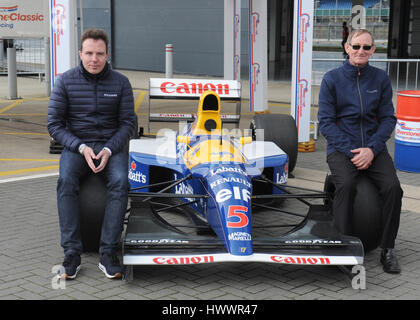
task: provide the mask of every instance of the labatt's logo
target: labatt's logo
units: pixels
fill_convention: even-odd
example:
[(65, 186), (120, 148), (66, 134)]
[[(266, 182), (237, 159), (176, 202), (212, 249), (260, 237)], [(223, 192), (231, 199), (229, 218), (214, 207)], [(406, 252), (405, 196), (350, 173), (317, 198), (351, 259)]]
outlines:
[(229, 95), (229, 91), (230, 89), (229, 84), (197, 83), (182, 83), (176, 84), (170, 81), (166, 81), (161, 84), (160, 89), (162, 93), (169, 94), (177, 93), (180, 94), (201, 94), (206, 91), (211, 91), (215, 92), (220, 95)]
[(138, 171), (134, 171), (136, 170), (136, 164), (133, 160), (132, 163), (131, 163), (128, 177), (129, 179), (130, 180), (144, 184), (146, 183), (146, 175)]
[(246, 175), (246, 172), (239, 168), (235, 167), (221, 167), (219, 168), (210, 170), (210, 177), (211, 177), (217, 174), (230, 173), (236, 173), (244, 175)]

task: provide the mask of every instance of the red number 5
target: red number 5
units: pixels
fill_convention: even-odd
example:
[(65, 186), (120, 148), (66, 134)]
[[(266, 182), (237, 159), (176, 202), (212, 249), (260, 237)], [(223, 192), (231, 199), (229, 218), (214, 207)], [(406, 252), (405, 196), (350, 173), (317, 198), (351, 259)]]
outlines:
[(244, 206), (234, 205), (236, 206), (229, 206), (228, 215), (228, 219), (232, 217), (236, 217), (240, 220), (234, 219), (238, 221), (234, 222), (228, 221), (227, 226), (227, 227), (236, 228), (241, 228), (247, 226), (249, 222), (249, 219), (246, 214), (248, 210), (248, 207)]

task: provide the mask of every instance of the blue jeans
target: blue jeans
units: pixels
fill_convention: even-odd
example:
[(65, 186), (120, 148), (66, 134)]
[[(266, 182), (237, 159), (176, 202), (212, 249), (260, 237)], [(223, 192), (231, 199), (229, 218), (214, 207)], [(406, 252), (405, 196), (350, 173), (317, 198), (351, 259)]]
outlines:
[[(64, 148), (60, 159), (59, 176), (57, 184), (57, 200), (61, 238), (61, 244), (64, 249), (65, 256), (72, 253), (81, 254), (83, 249), (80, 232), (80, 219), (78, 201), (80, 178), (89, 173), (93, 174), (82, 155)], [(107, 183), (107, 197), (104, 218), (102, 226), (99, 253), (113, 253), (117, 248), (122, 233), (124, 220), (127, 207), (129, 186), (128, 179), (128, 156), (127, 152), (123, 151), (112, 155), (103, 171), (105, 175)], [(105, 143), (86, 143), (97, 154), (101, 151)]]

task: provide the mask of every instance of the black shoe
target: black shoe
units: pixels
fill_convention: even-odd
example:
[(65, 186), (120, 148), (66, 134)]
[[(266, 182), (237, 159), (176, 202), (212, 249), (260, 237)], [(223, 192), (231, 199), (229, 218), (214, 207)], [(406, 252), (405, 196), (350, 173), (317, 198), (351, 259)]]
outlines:
[(65, 256), (62, 266), (59, 271), (57, 275), (59, 278), (64, 279), (75, 279), (77, 274), (79, 271), (81, 267), (81, 259), (80, 255), (76, 254), (70, 254)]
[(401, 272), (401, 268), (398, 262), (398, 260), (395, 254), (395, 250), (393, 249), (383, 249), (381, 253), (381, 257), (380, 261), (383, 265), (383, 270), (388, 273), (394, 274), (398, 274)]
[(122, 268), (120, 264), (119, 260), (116, 254), (103, 253), (105, 254), (101, 254), (99, 264), (99, 269), (104, 272), (107, 278), (112, 279), (116, 278), (120, 278), (122, 274)]

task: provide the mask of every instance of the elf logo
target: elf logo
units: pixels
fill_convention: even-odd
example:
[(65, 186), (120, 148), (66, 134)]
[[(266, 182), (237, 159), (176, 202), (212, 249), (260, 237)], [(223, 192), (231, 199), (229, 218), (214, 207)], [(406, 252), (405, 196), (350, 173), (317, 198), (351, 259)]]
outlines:
[(217, 192), (216, 196), (216, 200), (219, 204), (220, 203), (224, 202), (232, 198), (232, 196), (237, 200), (242, 200), (246, 202), (249, 202), (251, 195), (251, 193), (249, 189), (237, 187), (238, 186), (235, 186), (231, 189), (223, 189)]

